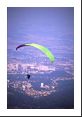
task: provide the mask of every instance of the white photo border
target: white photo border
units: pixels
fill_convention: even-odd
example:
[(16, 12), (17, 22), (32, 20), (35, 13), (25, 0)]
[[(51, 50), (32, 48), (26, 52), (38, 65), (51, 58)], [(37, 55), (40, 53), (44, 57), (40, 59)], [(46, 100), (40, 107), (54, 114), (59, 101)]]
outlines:
[[(81, 116), (81, 0), (0, 0), (0, 44), (1, 42), (0, 47), (0, 116)], [(74, 109), (7, 109), (7, 7), (74, 7)]]

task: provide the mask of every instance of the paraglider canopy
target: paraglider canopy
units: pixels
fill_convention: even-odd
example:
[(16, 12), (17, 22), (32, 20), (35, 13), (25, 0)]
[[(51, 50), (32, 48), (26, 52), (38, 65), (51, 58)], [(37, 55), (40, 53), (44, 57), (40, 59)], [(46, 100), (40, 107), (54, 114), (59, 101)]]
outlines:
[(54, 56), (49, 49), (41, 45), (34, 43), (29, 44), (25, 43), (27, 44), (23, 44), (16, 47), (16, 51), (17, 50), (22, 47), (27, 46), (31, 46), (36, 48), (43, 52), (49, 59), (51, 62), (54, 62), (54, 58), (55, 60)]

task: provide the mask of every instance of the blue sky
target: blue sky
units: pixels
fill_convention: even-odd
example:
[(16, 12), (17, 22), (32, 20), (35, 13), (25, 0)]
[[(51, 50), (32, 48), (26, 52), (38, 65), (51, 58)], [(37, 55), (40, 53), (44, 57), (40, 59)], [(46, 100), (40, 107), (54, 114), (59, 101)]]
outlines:
[[(8, 31), (7, 29), (8, 47), (8, 59), (11, 58), (11, 59), (15, 57), (16, 58), (20, 59), (21, 58), (28, 58), (28, 56), (32, 56), (33, 57), (36, 53), (37, 57), (44, 57), (44, 55), (34, 48), (24, 48), (20, 49), (18, 52), (14, 49), (20, 44), (27, 43), (37, 43), (45, 46), (49, 48), (56, 57), (56, 58), (58, 57), (63, 58), (65, 54), (65, 57), (66, 55), (68, 59), (70, 57), (72, 56), (73, 58), (73, 52), (74, 46), (73, 48), (74, 42), (74, 8), (72, 7), (48, 7), (50, 8), (44, 7), (34, 7), (36, 8), (28, 7), (8, 7), (7, 10), (7, 25)], [(69, 57), (68, 56), (69, 54)]]

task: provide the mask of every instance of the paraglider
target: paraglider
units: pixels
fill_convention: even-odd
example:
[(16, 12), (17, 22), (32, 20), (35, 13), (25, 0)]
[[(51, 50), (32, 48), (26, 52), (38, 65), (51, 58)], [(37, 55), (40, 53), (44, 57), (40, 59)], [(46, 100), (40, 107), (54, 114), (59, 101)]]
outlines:
[(30, 75), (28, 74), (27, 73), (27, 78), (30, 79)]
[(30, 43), (32, 44), (23, 44), (16, 47), (16, 51), (17, 50), (22, 47), (27, 46), (31, 46), (36, 48), (43, 52), (49, 59), (53, 64), (54, 60), (54, 56), (49, 49), (41, 45), (34, 43)]
[[(30, 43), (32, 44), (25, 43), (27, 44), (23, 44), (16, 47), (16, 51), (17, 50), (22, 47), (26, 46), (30, 46), (34, 47), (38, 49), (46, 55), (49, 59), (52, 64), (54, 61), (54, 56), (49, 49), (41, 45), (34, 43)], [(27, 78), (30, 79), (30, 75), (28, 74), (27, 73)]]

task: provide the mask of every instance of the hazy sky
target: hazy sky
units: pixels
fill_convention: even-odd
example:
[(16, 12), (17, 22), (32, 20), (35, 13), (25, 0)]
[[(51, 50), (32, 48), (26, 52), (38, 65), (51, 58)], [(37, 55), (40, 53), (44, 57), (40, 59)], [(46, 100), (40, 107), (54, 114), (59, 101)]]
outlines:
[[(8, 7), (7, 12), (7, 21), (8, 33), (7, 31), (8, 37), (8, 58), (16, 57), (17, 56), (22, 54), (26, 56), (26, 55), (31, 54), (27, 51), (29, 50), (31, 53), (31, 51), (35, 51), (34, 47), (32, 50), (32, 48), (27, 50), (23, 49), (17, 53), (15, 49), (19, 44), (28, 43), (34, 42), (35, 43), (41, 44), (47, 47), (58, 57), (60, 54), (61, 53), (62, 58), (63, 56), (62, 52), (63, 53), (67, 53), (65, 54), (71, 53), (69, 54), (73, 55), (74, 33), (74, 8), (72, 7), (53, 7), (49, 8), (45, 7), (34, 7), (36, 8), (28, 7), (18, 7), (20, 8), (12, 7)], [(37, 52), (38, 52), (37, 50), (36, 51)]]

